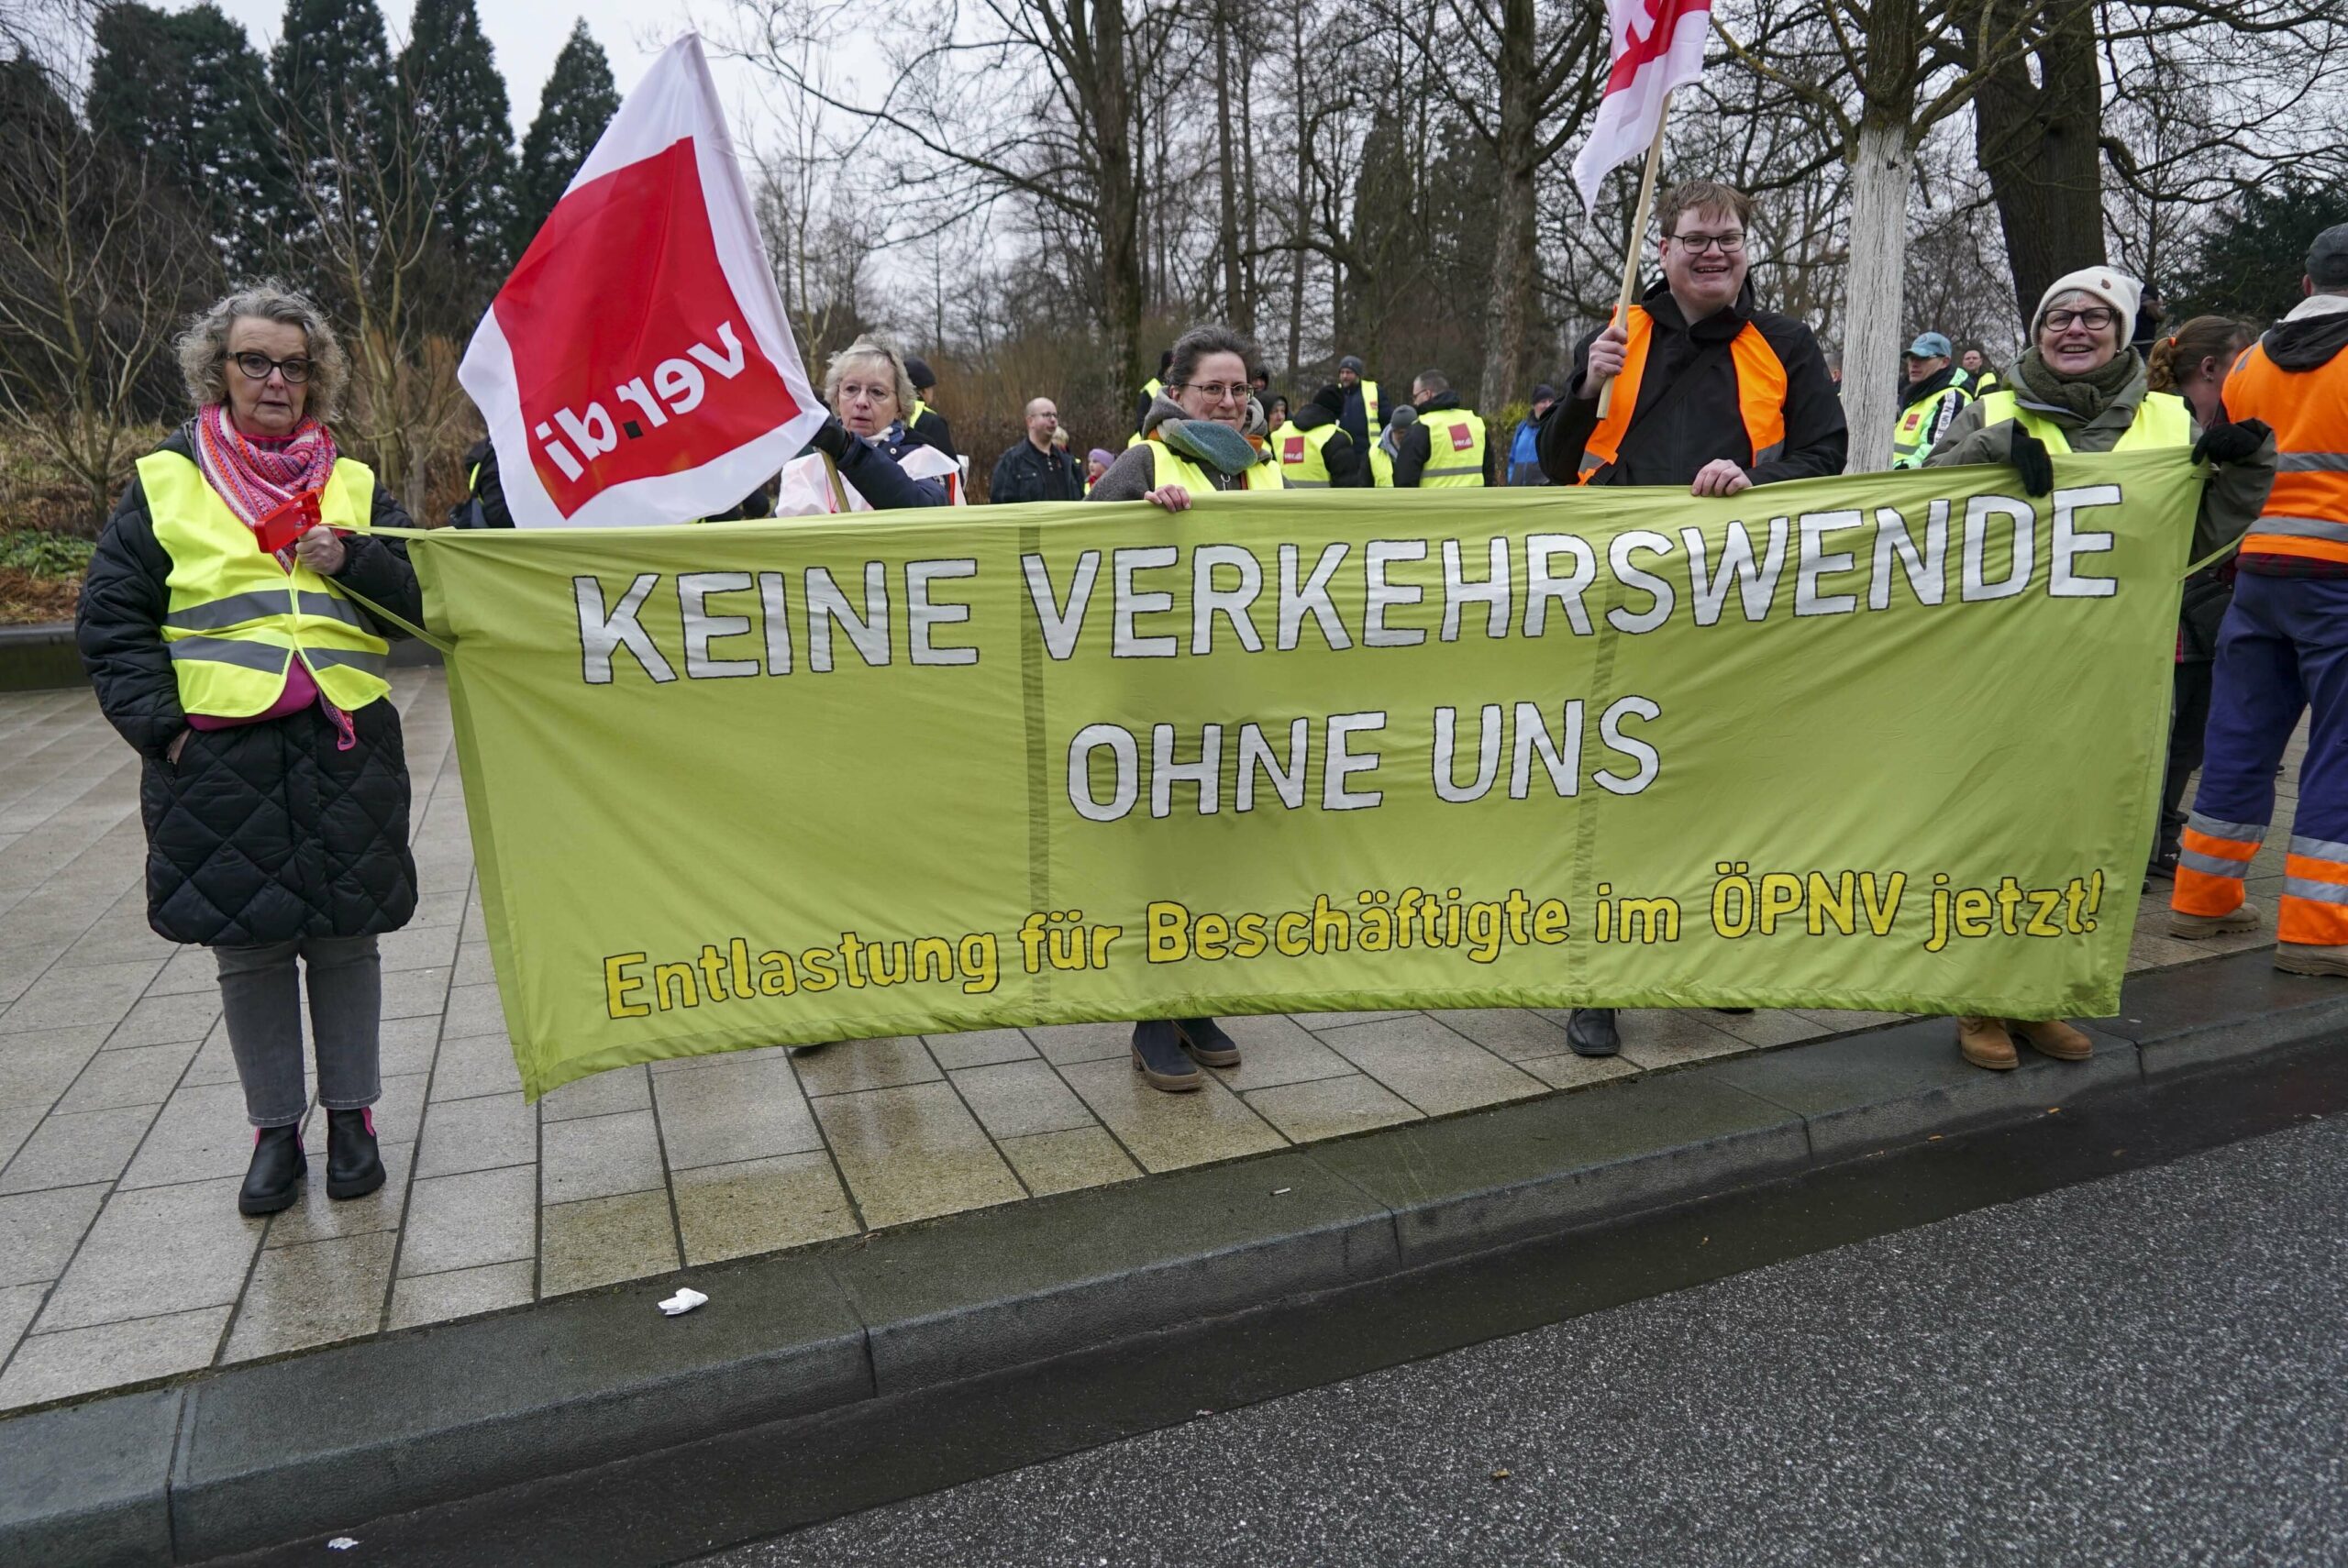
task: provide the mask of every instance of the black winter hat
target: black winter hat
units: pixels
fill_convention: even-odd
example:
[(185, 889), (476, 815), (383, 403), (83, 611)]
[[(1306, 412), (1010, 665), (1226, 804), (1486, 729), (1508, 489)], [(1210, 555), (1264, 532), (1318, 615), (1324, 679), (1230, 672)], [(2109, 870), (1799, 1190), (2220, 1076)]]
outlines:
[(936, 386), (936, 379), (925, 361), (917, 358), (907, 358), (904, 361), (904, 367), (911, 383), (917, 392), (926, 391)]
[(1342, 415), (1344, 409), (1344, 394), (1339, 387), (1333, 383), (1323, 386), (1317, 391), (1311, 401), (1313, 405), (1321, 407), (1333, 416)]

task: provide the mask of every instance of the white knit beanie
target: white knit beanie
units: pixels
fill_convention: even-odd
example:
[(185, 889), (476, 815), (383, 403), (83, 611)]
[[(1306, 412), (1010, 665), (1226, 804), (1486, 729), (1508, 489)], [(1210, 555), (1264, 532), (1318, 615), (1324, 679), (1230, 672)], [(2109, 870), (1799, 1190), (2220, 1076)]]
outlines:
[(2056, 280), (2043, 295), (2032, 315), (2032, 328), (2034, 335), (2053, 302), (2066, 293), (2084, 292), (2102, 301), (2119, 314), (2119, 341), (2124, 346), (2132, 336), (2143, 285), (2131, 276), (2111, 268), (2099, 267), (2077, 270)]

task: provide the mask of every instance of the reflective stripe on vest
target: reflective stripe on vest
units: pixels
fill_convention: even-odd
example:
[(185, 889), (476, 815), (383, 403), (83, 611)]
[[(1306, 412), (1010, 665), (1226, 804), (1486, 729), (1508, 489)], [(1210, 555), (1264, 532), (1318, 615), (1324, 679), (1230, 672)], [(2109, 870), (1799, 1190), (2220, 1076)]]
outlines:
[(1961, 380), (1904, 408), (1895, 428), (1891, 468), (1895, 469), (1922, 469), (1929, 453), (1926, 436), (1938, 421), (1942, 408), (1953, 402), (1960, 409), (1973, 395)]
[[(1177, 483), (1194, 493), (1217, 490), (1205, 469), (1168, 447), (1162, 440), (1153, 437), (1147, 444), (1152, 452), (1154, 464), (1152, 490)], [(1260, 462), (1251, 465), (1246, 474), (1246, 488), (1251, 491), (1284, 489), (1279, 464)]]
[[(2128, 427), (2110, 450), (2130, 451), (2165, 447), (2190, 446), (2193, 439), (2191, 413), (2184, 399), (2173, 393), (2147, 392)], [(1981, 429), (2010, 420), (2043, 442), (2050, 453), (2069, 454), (2073, 449), (2062, 426), (2033, 408), (2021, 404), (2015, 392), (2001, 389), (1981, 397)]]
[(1292, 488), (1330, 488), (1333, 480), (1325, 459), (1325, 445), (1342, 428), (1334, 422), (1305, 430), (1290, 425), (1285, 426), (1272, 437), (1279, 469), (1286, 485)]
[(1428, 433), (1429, 457), (1419, 481), (1421, 488), (1481, 487), (1484, 483), (1485, 426), (1479, 415), (1466, 409), (1443, 409), (1422, 414), (1417, 424)]
[[(1785, 366), (1756, 326), (1748, 321), (1730, 345), (1743, 425), (1751, 456), (1748, 467), (1774, 458), (1782, 453), (1785, 439), (1784, 409), (1788, 381)], [(1616, 381), (1610, 411), (1585, 443), (1577, 482), (1586, 484), (1598, 480), (1619, 461), (1620, 450), (1636, 412), (1645, 366), (1653, 340), (1653, 317), (1643, 306), (1634, 305), (1628, 315), (1625, 365)]]
[[(192, 458), (161, 450), (140, 459), (137, 467), (157, 542), (171, 560), (162, 635), (172, 656), (183, 709), (226, 718), (248, 717), (264, 711), (281, 697), (291, 658), (300, 657), (327, 700), (348, 711), (363, 707), (386, 694), (389, 644), (369, 630), (358, 609), (329, 580), (297, 562), (290, 573), (259, 547), (253, 533), (214, 491)], [(355, 535), (369, 531), (376, 480), (369, 468), (349, 458), (338, 460), (319, 498), (324, 524)]]
[(2286, 370), (2272, 360), (2261, 342), (2243, 352), (2225, 381), (2221, 396), (2229, 418), (2257, 418), (2275, 429), (2278, 468), (2260, 518), (2248, 531), (2241, 546), (2244, 554), (2292, 556), (2348, 563), (2348, 353), (2337, 354), (2321, 366), (2303, 371)]

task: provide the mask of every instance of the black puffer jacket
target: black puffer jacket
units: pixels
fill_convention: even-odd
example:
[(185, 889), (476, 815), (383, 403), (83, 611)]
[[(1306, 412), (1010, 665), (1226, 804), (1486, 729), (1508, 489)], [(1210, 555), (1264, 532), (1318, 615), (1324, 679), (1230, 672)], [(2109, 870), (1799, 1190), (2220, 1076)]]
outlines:
[[(168, 610), (170, 558), (155, 536), (142, 486), (135, 478), (107, 523), (85, 580), (77, 618), (78, 645), (105, 716), (146, 759), (140, 800), (147, 835), (150, 923), (158, 933), (175, 942), (220, 945), (384, 933), (404, 926), (415, 910), (417, 877), (409, 847), (409, 785), (399, 713), (387, 698), (352, 712), (357, 745), (338, 751), (337, 728), (316, 703), (287, 717), (214, 731), (188, 730), (161, 625)], [(410, 622), (422, 617), (420, 591), (402, 541), (355, 535), (338, 582)], [(412, 527), (400, 503), (376, 489), (371, 526)], [(193, 455), (185, 429), (166, 439), (164, 449)], [(166, 755), (183, 732), (187, 737), (175, 764)]]

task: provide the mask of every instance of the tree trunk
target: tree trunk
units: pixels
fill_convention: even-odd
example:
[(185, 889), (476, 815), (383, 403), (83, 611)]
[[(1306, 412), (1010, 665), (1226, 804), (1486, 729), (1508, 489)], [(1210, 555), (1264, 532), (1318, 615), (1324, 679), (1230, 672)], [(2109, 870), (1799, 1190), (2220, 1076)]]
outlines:
[[(1990, 182), (2020, 313), (2026, 323), (2039, 297), (2057, 276), (2106, 261), (2100, 186), (2100, 90), (2093, 13), (2083, 7), (2057, 7), (2051, 26), (2035, 46), (2040, 81), (2033, 84), (2027, 51), (1991, 62), (1974, 103), (1977, 158)], [(1983, 46), (1980, 33), (1968, 29), (1976, 52)]]
[[(1291, 234), (1291, 284), (1288, 314), (1287, 372), (1292, 399), (1301, 399), (1304, 392), (1296, 382), (1301, 370), (1301, 320), (1305, 310), (1307, 259), (1303, 243), (1310, 219), (1310, 192), (1316, 165), (1309, 140), (1301, 140), (1296, 149), (1296, 196)], [(1302, 7), (1292, 5), (1289, 9), (1291, 19), (1292, 101), (1301, 120), (1304, 105), (1305, 39)]]
[(1902, 299), (1908, 200), (1913, 176), (1906, 114), (1895, 117), (1870, 116), (1861, 122), (1853, 169), (1849, 268), (1846, 286), (1847, 319), (1843, 393), (1850, 432), (1849, 471), (1880, 471), (1889, 467), (1893, 425), (1899, 414), (1894, 378), (1900, 365)]
[(1124, 58), (1126, 27), (1123, 0), (1095, 0), (1091, 12), (1097, 46), (1092, 83), (1093, 133), (1099, 159), (1098, 179), (1103, 316), (1117, 398), (1131, 398), (1143, 383), (1137, 359), (1143, 294), (1142, 266), (1132, 116)]
[(1261, 227), (1253, 136), (1252, 87), (1254, 72), (1254, 54), (1247, 48), (1251, 41), (1244, 33), (1237, 41), (1241, 50), (1237, 72), (1238, 90), (1237, 127), (1241, 208), (1239, 229), (1243, 244), (1241, 284), (1246, 316), (1252, 326), (1262, 302), (1259, 252)]
[(1220, 4), (1213, 17), (1217, 114), (1219, 212), (1219, 245), (1222, 254), (1225, 324), (1240, 333), (1252, 335), (1253, 324), (1245, 296), (1240, 249), (1237, 156), (1232, 128), (1234, 103), (1231, 83), (1228, 12)]
[(1497, 226), (1486, 318), (1479, 404), (1488, 411), (1501, 407), (1514, 395), (1524, 359), (1526, 307), (1533, 290), (1534, 265), (1535, 174), (1533, 78), (1535, 67), (1536, 17), (1534, 0), (1501, 0), (1501, 33), (1499, 54), (1498, 180)]

